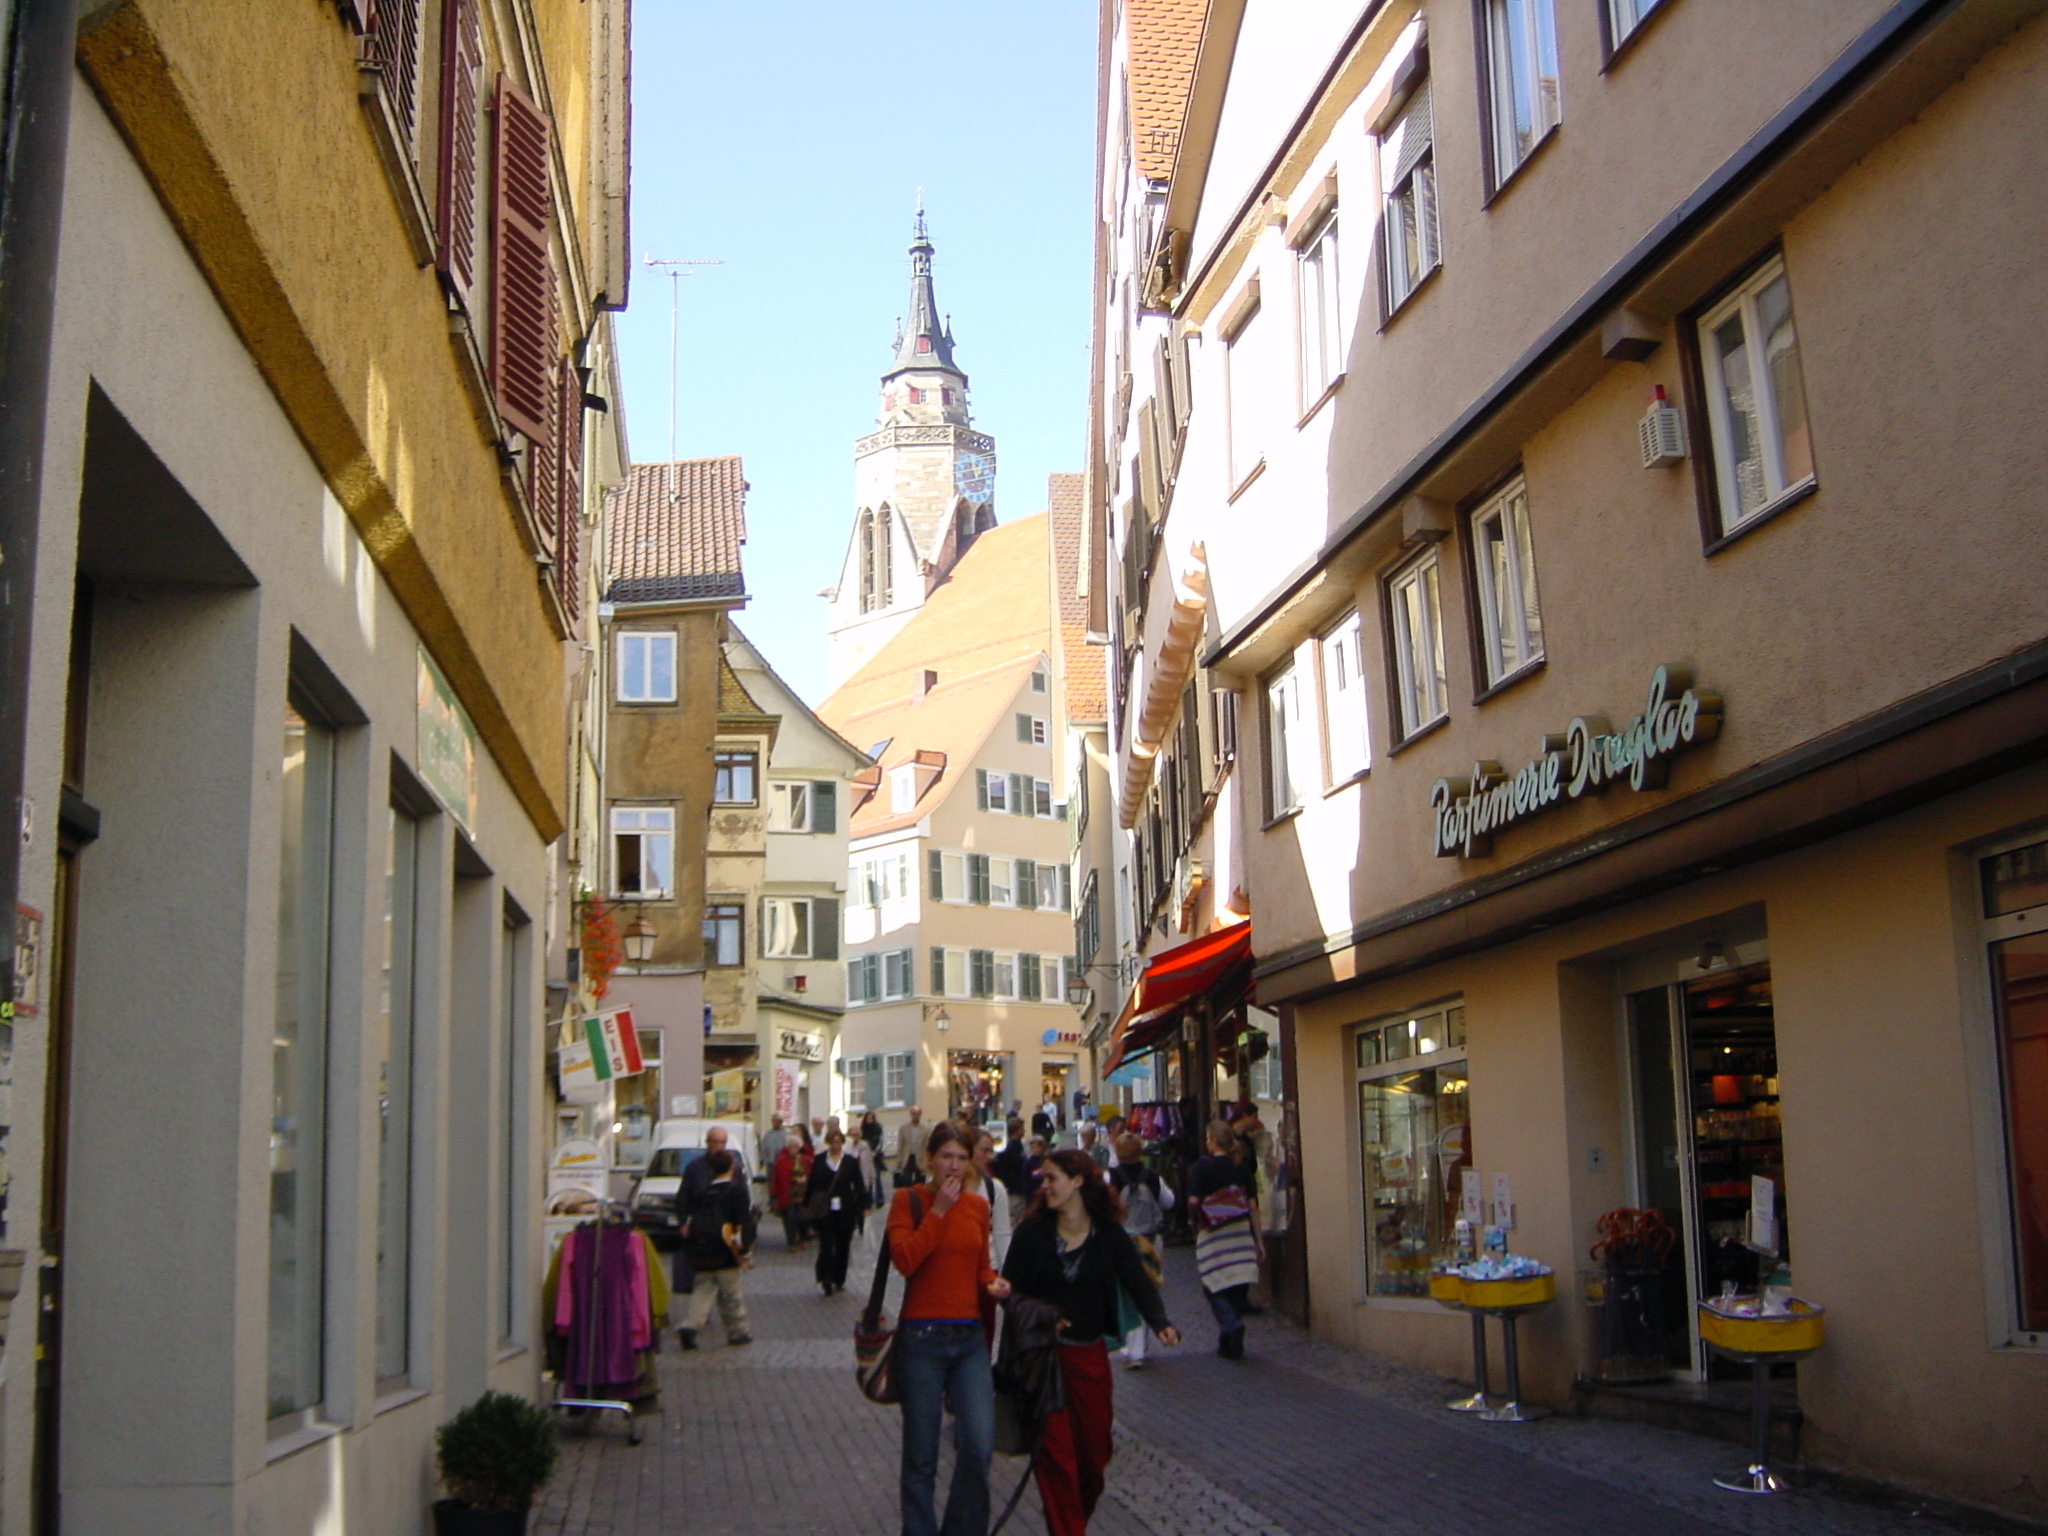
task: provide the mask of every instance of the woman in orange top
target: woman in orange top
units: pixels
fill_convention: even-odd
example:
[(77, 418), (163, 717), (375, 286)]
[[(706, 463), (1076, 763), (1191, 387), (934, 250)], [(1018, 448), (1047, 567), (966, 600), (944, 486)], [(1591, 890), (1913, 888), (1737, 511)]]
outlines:
[[(993, 1451), (994, 1403), (988, 1349), (981, 1318), (981, 1295), (1003, 1298), (1010, 1289), (990, 1265), (990, 1212), (986, 1199), (964, 1187), (972, 1150), (956, 1125), (943, 1121), (933, 1127), (925, 1147), (926, 1184), (895, 1192), (887, 1224), (891, 1260), (906, 1281), (894, 1359), (903, 1419), (900, 1491), (903, 1536), (986, 1536), (989, 1522), (989, 1467)], [(943, 1526), (937, 1520), (934, 1497), (942, 1412), (948, 1401), (953, 1408), (955, 1465)]]

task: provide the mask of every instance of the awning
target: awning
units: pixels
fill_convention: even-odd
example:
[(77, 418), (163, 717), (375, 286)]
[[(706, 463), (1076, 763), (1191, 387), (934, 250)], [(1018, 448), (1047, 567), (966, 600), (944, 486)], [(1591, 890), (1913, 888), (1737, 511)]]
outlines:
[(1251, 954), (1251, 923), (1243, 921), (1158, 955), (1148, 963), (1115, 1026), (1104, 1073), (1116, 1070), (1126, 1059), (1147, 1050), (1173, 1031), (1188, 1006), (1228, 987), (1235, 993), (1227, 1000), (1233, 1004), (1248, 983)]
[(1198, 543), (1191, 549), (1175, 590), (1165, 631), (1151, 664), (1150, 677), (1137, 712), (1119, 796), (1119, 824), (1128, 831), (1135, 825), (1154, 772), (1155, 759), (1164, 746), (1178, 712), (1186, 685), (1194, 672), (1207, 611), (1207, 579), (1204, 546)]

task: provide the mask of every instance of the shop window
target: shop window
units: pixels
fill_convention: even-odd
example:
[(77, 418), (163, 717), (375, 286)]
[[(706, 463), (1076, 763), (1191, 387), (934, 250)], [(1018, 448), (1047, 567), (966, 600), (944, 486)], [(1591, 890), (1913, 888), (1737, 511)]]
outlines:
[(1712, 443), (1711, 472), (1720, 533), (1727, 535), (1777, 509), (1810, 487), (1814, 480), (1813, 451), (1803, 392), (1803, 375), (1783, 259), (1774, 256), (1698, 320), (1697, 343), (1708, 434)]
[(1449, 1251), (1460, 1193), (1460, 1170), (1472, 1163), (1463, 1005), (1452, 1003), (1376, 1021), (1359, 1029), (1353, 1037), (1354, 1071), (1362, 1170), (1364, 1247), (1368, 1294), (1378, 1297), (1426, 1296), (1429, 1270)]
[(738, 966), (744, 962), (743, 935), (743, 908), (738, 902), (715, 902), (707, 904), (703, 921), (703, 935), (706, 965), (720, 967)]
[(1431, 550), (1399, 570), (1388, 580), (1387, 590), (1400, 740), (1408, 739), (1447, 715), (1447, 696), (1440, 573), (1436, 554)]
[(757, 803), (758, 752), (751, 750), (718, 750), (714, 756), (714, 802), (718, 804), (736, 804), (751, 805)]
[(1485, 94), (1490, 122), (1491, 186), (1499, 188), (1561, 119), (1557, 49), (1551, 0), (1485, 0)]
[(1986, 858), (1981, 866), (1984, 923), (1995, 1011), (2005, 1140), (2005, 1191), (2009, 1209), (2015, 1342), (2048, 1345), (2048, 841), (2039, 841)]
[(1544, 657), (1543, 636), (1530, 531), (1526, 487), (1520, 475), (1475, 510), (1470, 519), (1471, 547), (1488, 687), (1498, 684)]
[(326, 1283), (322, 1192), (325, 1184), (329, 979), (331, 965), (336, 734), (295, 691), (283, 711), (276, 968), (268, 1234), (268, 1416), (275, 1428), (288, 1430), (317, 1409), (322, 1397)]
[(671, 703), (676, 701), (676, 634), (672, 632), (646, 631), (621, 631), (618, 636), (618, 666), (617, 699), (625, 703)]
[(410, 1381), (410, 1302), (413, 1260), (412, 1224), (414, 1163), (413, 1096), (415, 998), (419, 995), (418, 911), (421, 892), (420, 825), (416, 818), (395, 806), (389, 810), (380, 1023), (374, 1044), (378, 1082), (379, 1143), (376, 1368), (379, 1391), (399, 1388)]
[(643, 1062), (642, 1072), (614, 1081), (614, 1109), (620, 1129), (614, 1140), (614, 1160), (618, 1167), (644, 1167), (652, 1153), (656, 1125), (661, 1116), (662, 1096), (661, 1061), (663, 1034), (657, 1030), (636, 1031)]

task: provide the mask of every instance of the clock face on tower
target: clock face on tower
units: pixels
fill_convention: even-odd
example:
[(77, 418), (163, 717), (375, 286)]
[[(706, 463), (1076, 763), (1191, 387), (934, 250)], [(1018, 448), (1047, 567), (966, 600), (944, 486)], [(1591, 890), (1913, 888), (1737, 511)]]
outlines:
[(956, 459), (955, 470), (956, 495), (975, 502), (985, 502), (990, 499), (995, 469), (995, 460), (993, 454), (961, 453)]

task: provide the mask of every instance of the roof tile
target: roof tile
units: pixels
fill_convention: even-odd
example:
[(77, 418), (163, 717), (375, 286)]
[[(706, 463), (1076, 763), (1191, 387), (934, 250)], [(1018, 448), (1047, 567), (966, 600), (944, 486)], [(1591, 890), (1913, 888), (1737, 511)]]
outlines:
[(1206, 0), (1128, 0), (1126, 11), (1127, 64), (1126, 69), (1134, 159), (1141, 174), (1152, 181), (1168, 180), (1172, 173), (1207, 8)]
[(607, 541), (610, 580), (605, 600), (617, 603), (680, 601), (746, 596), (740, 547), (746, 542), (744, 498), (747, 487), (738, 455), (715, 458), (635, 465), (607, 497)]

